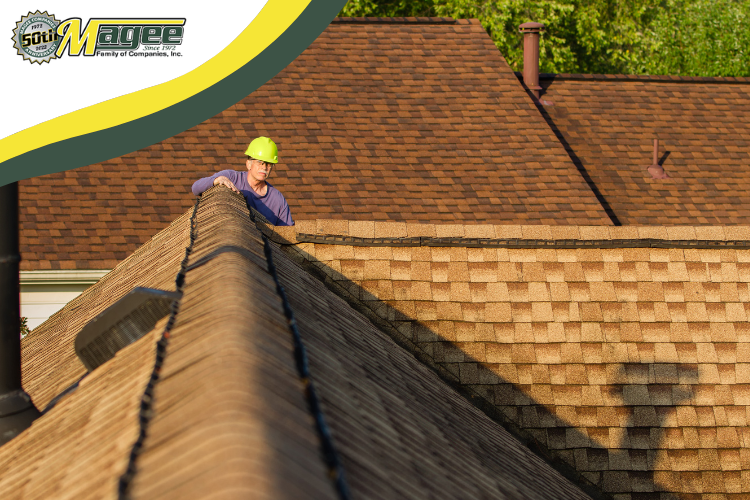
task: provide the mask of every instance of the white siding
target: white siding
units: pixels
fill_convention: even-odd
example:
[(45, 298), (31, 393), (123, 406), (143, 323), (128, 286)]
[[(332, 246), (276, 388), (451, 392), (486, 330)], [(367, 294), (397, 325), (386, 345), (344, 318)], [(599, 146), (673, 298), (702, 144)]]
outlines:
[(92, 285), (84, 284), (74, 284), (52, 285), (48, 284), (40, 285), (29, 285), (21, 284), (21, 316), (29, 318), (27, 324), (29, 329), (33, 329), (63, 307), (71, 300), (78, 296), (87, 288)]
[(20, 297), (21, 307), (21, 316), (29, 318), (27, 324), (31, 330), (43, 322), (90, 286), (94, 284), (110, 270), (50, 270), (48, 271), (20, 271), (20, 277), (21, 293)]

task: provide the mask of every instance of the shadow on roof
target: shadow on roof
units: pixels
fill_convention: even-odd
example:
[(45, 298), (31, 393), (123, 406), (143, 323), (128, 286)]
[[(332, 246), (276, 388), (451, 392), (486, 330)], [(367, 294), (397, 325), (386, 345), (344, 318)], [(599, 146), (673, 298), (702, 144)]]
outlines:
[[(665, 420), (674, 417), (677, 406), (694, 400), (692, 386), (699, 383), (697, 365), (664, 362), (642, 363), (622, 363), (616, 366), (613, 376), (621, 383), (607, 386), (605, 390), (613, 411), (608, 423), (620, 429), (614, 433), (594, 428), (603, 422), (596, 419), (597, 407), (577, 408), (581, 412), (592, 412), (591, 428), (582, 430), (533, 399), (532, 360), (528, 361), (529, 376), (524, 384), (512, 383), (498, 374), (499, 366), (473, 357), (471, 344), (450, 339), (373, 295), (373, 291), (364, 288), (307, 254), (308, 263), (301, 262), (294, 251), (286, 250), (310, 273), (363, 314), (407, 350), (432, 369), (486, 414), (505, 428), (526, 446), (594, 498), (611, 498), (615, 495), (630, 494), (634, 498), (649, 498), (649, 493), (658, 498), (660, 493), (669, 495), (675, 491), (675, 484), (661, 484), (655, 475), (659, 454), (667, 454), (663, 446), (666, 433), (672, 430)], [(394, 325), (409, 323), (414, 324), (416, 343), (408, 338)], [(571, 384), (558, 386), (563, 393), (580, 391), (581, 387)], [(699, 484), (690, 484), (689, 488), (700, 489)], [(571, 399), (569, 405), (581, 405)], [(357, 297), (368, 297), (367, 302), (362, 301)], [(336, 275), (336, 282), (329, 278)]]
[[(334, 498), (311, 414), (304, 399), (305, 387), (295, 367), (289, 325), (265, 257), (261, 233), (255, 228), (242, 198), (218, 187), (202, 195), (182, 298), (153, 397), (153, 416), (139, 429), (139, 412), (146, 400), (142, 391), (154, 362), (154, 343), (159, 328), (127, 347), (91, 373), (80, 386), (0, 451), (0, 497), (15, 499), (43, 499), (51, 496), (76, 497), (93, 490), (99, 498), (115, 498), (119, 479), (132, 453), (136, 453), (135, 472), (129, 484), (133, 498), (201, 498), (235, 494), (272, 498)], [(585, 499), (586, 495), (531, 452), (348, 305), (280, 252), (273, 248), (274, 261), (309, 352), (312, 375), (354, 498), (538, 498)], [(184, 215), (23, 341), (24, 384), (38, 406), (42, 406), (85, 370), (73, 353), (73, 338), (83, 324), (134, 286), (168, 288), (169, 276), (176, 275), (188, 238), (189, 222)], [(141, 435), (143, 448), (132, 446)]]

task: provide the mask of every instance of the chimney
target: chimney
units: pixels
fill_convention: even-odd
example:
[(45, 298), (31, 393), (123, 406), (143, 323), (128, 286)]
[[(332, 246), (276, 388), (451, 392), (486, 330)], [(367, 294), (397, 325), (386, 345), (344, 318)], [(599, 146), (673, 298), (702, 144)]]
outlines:
[(18, 182), (0, 187), (0, 446), (9, 441), (28, 427), (40, 415), (27, 393), (23, 391), (21, 383), (20, 308), (19, 265), (20, 261), (19, 248), (18, 209)]
[(541, 88), (539, 84), (539, 41), (540, 33), (544, 28), (544, 24), (535, 22), (527, 22), (519, 26), (519, 31), (524, 34), (524, 53), (523, 76), (524, 83), (536, 98), (539, 99)]

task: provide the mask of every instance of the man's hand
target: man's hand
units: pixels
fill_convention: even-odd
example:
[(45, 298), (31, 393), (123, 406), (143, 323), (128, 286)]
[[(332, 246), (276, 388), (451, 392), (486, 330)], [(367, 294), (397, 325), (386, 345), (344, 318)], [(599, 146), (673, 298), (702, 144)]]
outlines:
[(215, 186), (220, 184), (225, 186), (235, 192), (239, 194), (238, 190), (232, 182), (225, 176), (220, 176), (215, 179), (214, 178), (213, 185)]

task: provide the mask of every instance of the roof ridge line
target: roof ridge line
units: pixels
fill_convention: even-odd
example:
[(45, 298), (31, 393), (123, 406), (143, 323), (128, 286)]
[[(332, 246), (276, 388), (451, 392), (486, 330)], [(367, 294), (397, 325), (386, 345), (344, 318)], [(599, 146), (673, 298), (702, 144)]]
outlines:
[(456, 24), (461, 21), (450, 17), (337, 17), (332, 20), (332, 23), (350, 23), (354, 24), (371, 23), (404, 24)]
[[(315, 421), (316, 427), (321, 443), (325, 463), (328, 468), (329, 476), (341, 500), (351, 500), (351, 495), (339, 453), (334, 443), (320, 403), (309, 369), (309, 361), (306, 348), (301, 336), (291, 305), (279, 278), (273, 258), (273, 252), (268, 238), (262, 234), (263, 246), (268, 268), (267, 270), (275, 282), (277, 293), (282, 302), (284, 313), (288, 321), (288, 326), (293, 338), (293, 349), (298, 375), (305, 388), (305, 397), (308, 402), (309, 410)], [(254, 213), (259, 213), (251, 208), (251, 219), (254, 219)]]
[(379, 244), (386, 242), (396, 243), (389, 246), (415, 246), (442, 241), (460, 241), (468, 243), (489, 242), (493, 243), (508, 242), (510, 247), (531, 242), (543, 242), (542, 247), (572, 243), (588, 246), (595, 244), (602, 246), (616, 245), (633, 247), (678, 245), (687, 248), (699, 248), (707, 245), (718, 248), (742, 247), (750, 243), (750, 226), (675, 226), (671, 227), (655, 226), (558, 226), (536, 225), (456, 224), (415, 224), (399, 222), (380, 222), (380, 226), (373, 227), (373, 221), (363, 227), (361, 221), (316, 219), (298, 221), (295, 226), (273, 226), (267, 223), (258, 224), (258, 228), (275, 241), (293, 245), (301, 237), (339, 239), (346, 238), (351, 241)]
[(489, 238), (443, 237), (392, 237), (370, 238), (339, 235), (309, 234), (299, 233), (296, 236), (296, 243), (312, 243), (336, 245), (417, 247), (419, 246), (436, 247), (516, 248), (521, 249), (548, 248), (557, 249), (598, 248), (607, 249), (630, 248), (700, 249), (750, 249), (750, 240), (714, 240), (688, 239), (676, 240), (652, 238), (612, 239), (579, 239), (573, 238), (557, 239)]
[(148, 429), (154, 416), (154, 400), (153, 396), (160, 378), (160, 374), (167, 355), (172, 331), (174, 327), (180, 309), (188, 262), (197, 238), (197, 216), (200, 203), (203, 198), (199, 196), (195, 201), (190, 219), (189, 236), (189, 244), (185, 249), (183, 258), (175, 278), (175, 291), (179, 293), (179, 298), (174, 300), (170, 306), (171, 311), (167, 322), (162, 331), (160, 338), (156, 343), (156, 351), (149, 380), (142, 394), (138, 416), (139, 433), (137, 438), (131, 446), (125, 471), (119, 476), (117, 484), (118, 498), (129, 498), (131, 486), (138, 471), (137, 464), (138, 458), (141, 454), (148, 434)]
[[(636, 75), (614, 74), (592, 74), (540, 73), (539, 80), (553, 80), (557, 79), (564, 80), (601, 81), (650, 81), (663, 82), (686, 83), (698, 83), (702, 82), (709, 83), (740, 84), (750, 84), (750, 77), (712, 77), (669, 75)], [(515, 72), (516, 76), (521, 77), (523, 73)]]

